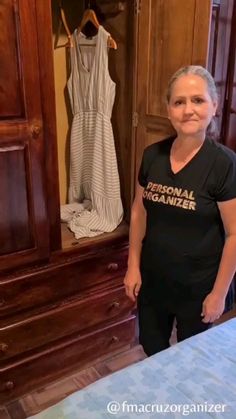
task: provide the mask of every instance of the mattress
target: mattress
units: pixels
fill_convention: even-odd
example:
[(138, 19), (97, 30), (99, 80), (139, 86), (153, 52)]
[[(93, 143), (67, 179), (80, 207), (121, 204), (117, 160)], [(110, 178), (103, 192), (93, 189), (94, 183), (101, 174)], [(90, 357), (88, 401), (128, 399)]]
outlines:
[(95, 382), (85, 388), (74, 393), (57, 404), (38, 414), (30, 417), (36, 419), (98, 419), (115, 418), (119, 419), (154, 418), (164, 418), (171, 419), (187, 417), (198, 419), (213, 418), (232, 419), (236, 418), (236, 317), (220, 325), (194, 336), (144, 360), (123, 369)]

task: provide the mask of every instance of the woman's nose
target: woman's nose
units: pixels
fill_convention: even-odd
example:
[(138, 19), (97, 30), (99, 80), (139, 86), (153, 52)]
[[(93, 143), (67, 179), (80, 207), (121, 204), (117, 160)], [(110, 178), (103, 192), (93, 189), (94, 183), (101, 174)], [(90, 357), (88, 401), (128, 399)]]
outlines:
[(193, 112), (193, 105), (191, 101), (187, 101), (185, 104), (184, 108), (184, 112), (187, 114), (192, 114)]

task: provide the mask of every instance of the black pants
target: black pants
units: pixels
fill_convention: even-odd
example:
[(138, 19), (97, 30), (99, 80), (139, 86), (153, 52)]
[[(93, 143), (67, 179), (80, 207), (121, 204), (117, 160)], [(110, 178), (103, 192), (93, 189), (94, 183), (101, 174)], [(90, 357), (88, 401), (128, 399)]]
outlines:
[(162, 284), (154, 283), (151, 278), (148, 283), (146, 276), (138, 298), (139, 330), (139, 340), (146, 354), (150, 356), (169, 347), (169, 342), (173, 327), (174, 321), (176, 318), (177, 336), (177, 340), (180, 341), (206, 330), (213, 325), (210, 323), (203, 323), (201, 315), (202, 309), (202, 304), (205, 297), (199, 297), (192, 298), (187, 290), (179, 289), (172, 290)]

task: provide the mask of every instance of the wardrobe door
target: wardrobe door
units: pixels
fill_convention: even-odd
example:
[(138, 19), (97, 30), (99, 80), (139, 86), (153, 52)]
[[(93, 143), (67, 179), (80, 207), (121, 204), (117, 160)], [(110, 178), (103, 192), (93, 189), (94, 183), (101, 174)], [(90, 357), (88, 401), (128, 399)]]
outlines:
[(223, 143), (232, 149), (236, 152), (236, 32), (235, 28), (236, 22), (236, 2), (233, 2), (233, 11), (232, 16), (231, 25), (230, 48), (229, 46), (230, 53), (228, 59), (227, 83), (226, 90), (226, 94), (225, 98), (223, 120), (221, 134), (221, 139)]
[(1, 59), (0, 72), (0, 210), (0, 269), (3, 270), (20, 266), (47, 258), (49, 253), (44, 173), (44, 145), (39, 76), (35, 9), (34, 0), (0, 0), (0, 55)]
[(228, 100), (226, 111), (227, 111), (226, 116), (226, 121), (225, 134), (222, 139), (223, 140), (225, 145), (232, 149), (236, 152), (236, 69), (235, 60), (236, 56), (235, 51), (236, 44), (235, 42), (234, 51), (234, 61), (232, 64), (233, 69), (232, 72), (231, 80), (229, 81), (228, 88), (228, 92), (229, 102)]
[(145, 0), (140, 3), (137, 22), (137, 55), (136, 84), (137, 88), (136, 99), (137, 124), (136, 137), (136, 175), (139, 166), (143, 150), (147, 145), (165, 138), (173, 132), (167, 117), (165, 98), (165, 93), (170, 76), (181, 66), (192, 64), (206, 65), (211, 11), (211, 0)]
[(235, 32), (235, 23), (233, 23), (233, 12), (234, 0), (213, 0), (211, 25), (210, 34), (210, 42), (208, 62), (207, 66), (214, 78), (217, 88), (219, 98), (217, 112), (217, 123), (221, 141), (227, 144), (227, 126), (228, 119), (226, 114), (226, 110), (228, 107), (227, 98), (230, 92), (227, 92), (227, 76), (229, 76), (229, 66), (233, 65), (235, 59), (235, 55), (232, 36)]

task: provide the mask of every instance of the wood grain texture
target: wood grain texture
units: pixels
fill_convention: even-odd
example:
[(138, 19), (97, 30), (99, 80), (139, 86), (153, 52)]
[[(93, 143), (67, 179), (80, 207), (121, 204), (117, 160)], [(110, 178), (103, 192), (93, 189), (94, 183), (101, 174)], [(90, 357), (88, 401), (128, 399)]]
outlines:
[(104, 248), (104, 244), (95, 247), (88, 252), (74, 255), (70, 257), (60, 252), (57, 262), (43, 266), (41, 269), (37, 268), (20, 275), (2, 277), (0, 284), (0, 317), (4, 318), (10, 315), (26, 311), (28, 316), (35, 312), (39, 312), (40, 308), (44, 311), (46, 306), (55, 305), (59, 305), (61, 300), (70, 299), (77, 296), (81, 293), (89, 292), (94, 293), (93, 287), (96, 287), (96, 291), (114, 286), (116, 277), (119, 285), (127, 266), (127, 243), (120, 245), (111, 242), (110, 248)]
[(28, 192), (29, 184), (25, 175), (26, 169), (25, 164), (28, 159), (29, 150), (23, 145), (18, 145), (13, 145), (5, 146), (0, 146), (0, 189), (2, 197), (3, 197), (0, 208), (1, 229), (0, 242), (0, 255), (32, 248), (35, 244), (33, 240), (33, 232), (30, 223), (30, 213), (31, 209), (28, 205)]
[[(11, 318), (10, 323), (6, 320), (0, 321), (1, 331), (0, 361), (4, 361), (23, 353), (27, 357), (27, 353), (33, 349), (38, 348), (62, 338), (84, 330), (88, 333), (89, 328), (109, 322), (125, 318), (130, 314), (134, 304), (127, 298), (121, 281), (121, 286), (117, 289), (99, 293), (97, 291), (95, 295), (76, 299), (68, 301), (56, 308), (44, 309), (44, 312), (23, 319)], [(32, 330), (37, 332), (32, 334)]]
[[(40, 74), (41, 103), (44, 129), (44, 136), (45, 140), (44, 149), (44, 153), (47, 199), (47, 205), (49, 225), (49, 229), (50, 251), (61, 249), (60, 209), (59, 189), (58, 166), (57, 139), (56, 126), (55, 95), (53, 60), (52, 31), (51, 0), (37, 1), (36, 14), (36, 25), (38, 41), (38, 54)], [(46, 31), (41, 29), (46, 27)]]
[[(123, 225), (114, 232), (94, 239), (75, 241), (66, 230), (63, 234), (64, 243), (61, 250), (59, 214), (54, 85), (53, 77), (50, 0), (34, 1), (26, 0), (26, 8), (19, 6), (20, 21), (19, 36), (23, 82), (25, 117), (10, 124), (0, 123), (1, 148), (19, 145), (30, 149), (28, 161), (17, 157), (17, 164), (10, 163), (19, 173), (21, 197), (16, 194), (18, 201), (23, 198), (19, 211), (19, 217), (23, 220), (26, 213), (31, 215), (29, 234), (19, 238), (19, 244), (26, 239), (25, 252), (29, 251), (31, 237), (38, 247), (30, 249), (31, 255), (8, 255), (4, 262), (6, 267), (13, 260), (12, 272), (0, 272), (0, 320), (2, 349), (0, 357), (0, 401), (10, 401), (41, 386), (45, 386), (60, 377), (64, 377), (76, 368), (82, 368), (95, 359), (132, 344), (135, 336), (135, 318), (132, 305), (124, 294), (122, 283), (127, 264), (128, 238), (127, 225)], [(139, 15), (134, 19), (134, 2), (127, 2), (124, 12), (103, 22), (118, 44), (118, 50), (109, 52), (110, 73), (118, 88), (112, 119), (118, 158), (123, 200), (127, 215), (131, 200), (131, 180), (134, 174), (134, 162), (138, 168), (144, 146), (161, 139), (173, 132), (166, 115), (163, 98), (168, 76), (180, 66), (203, 58), (208, 40), (208, 23), (209, 2), (170, 0), (142, 1)], [(134, 97), (139, 119), (135, 140), (132, 136), (132, 101)], [(128, 356), (123, 362), (114, 359), (109, 365), (101, 367), (100, 371), (112, 371), (130, 361)], [(131, 35), (134, 27), (137, 23), (137, 67), (134, 66), (134, 39)], [(30, 177), (23, 182), (23, 161)], [(197, 37), (201, 37), (203, 45), (197, 52)], [(86, 382), (83, 376), (74, 381), (79, 385)], [(6, 177), (2, 176), (2, 189), (6, 188)], [(137, 78), (133, 81), (133, 67), (137, 69)], [(204, 22), (200, 22), (200, 15), (206, 11)], [(14, 225), (13, 216), (9, 216), (8, 224)], [(3, 172), (8, 165), (0, 160)], [(76, 5), (73, 1), (67, 3), (67, 8)], [(16, 179), (16, 174), (11, 174), (10, 179)], [(29, 55), (33, 44), (35, 49)]]
[(76, 368), (79, 368), (86, 363), (90, 362), (101, 355), (107, 354), (124, 346), (132, 342), (132, 338), (134, 334), (135, 320), (135, 316), (130, 316), (129, 318), (100, 329), (95, 330), (89, 334), (83, 336), (77, 335), (70, 339), (67, 339), (56, 345), (45, 350), (11, 364), (0, 367), (1, 380), (0, 385), (0, 402), (5, 403), (16, 398), (37, 387), (63, 376)]
[(1, 28), (0, 39), (0, 55), (1, 59), (0, 74), (0, 119), (4, 118), (8, 120), (14, 117), (21, 117), (25, 112), (23, 104), (22, 89), (20, 78), (21, 67), (19, 45), (17, 37), (18, 24), (16, 10), (14, 6), (14, 1), (3, 0), (0, 4), (0, 24)]
[(212, 12), (213, 0), (206, 0), (203, 2), (200, 0), (195, 0), (194, 30), (192, 48), (192, 53), (191, 62), (197, 65), (201, 65), (205, 67), (207, 63), (208, 52), (209, 48), (210, 30)]
[(138, 48), (136, 84), (137, 86), (136, 105), (139, 121), (136, 132), (136, 179), (139, 170), (143, 149), (148, 145), (167, 137), (175, 132), (167, 118), (166, 103), (165, 95), (169, 79), (176, 70), (185, 65), (203, 63), (207, 60), (210, 17), (211, 9), (211, 1), (187, 0), (148, 0), (141, 3), (141, 8), (138, 19)]
[[(2, 222), (0, 228), (0, 235), (2, 239), (0, 254), (0, 270), (13, 270), (17, 267), (47, 259), (49, 254), (48, 237), (48, 224), (46, 210), (45, 181), (44, 172), (44, 139), (42, 127), (41, 100), (39, 84), (39, 76), (37, 46), (37, 36), (35, 28), (35, 11), (31, 0), (26, 0), (23, 8), (18, 1), (4, 0), (1, 4), (0, 15), (2, 20), (6, 20), (9, 33), (4, 29), (1, 33), (1, 48), (5, 45), (12, 46), (12, 50), (6, 47), (1, 57), (0, 86), (9, 86), (8, 97), (4, 103), (5, 114), (0, 117), (0, 152), (1, 156), (0, 173), (1, 180), (0, 188), (1, 199), (4, 203), (1, 207)], [(7, 75), (5, 69), (10, 69)], [(16, 87), (19, 82), (21, 87)]]

